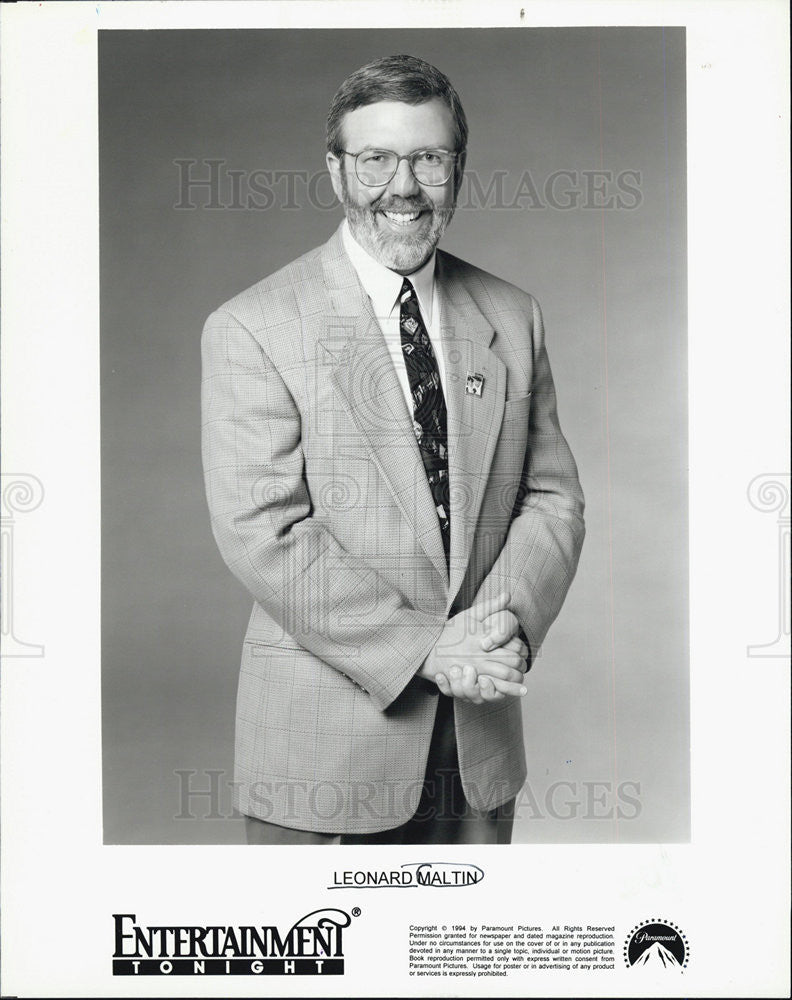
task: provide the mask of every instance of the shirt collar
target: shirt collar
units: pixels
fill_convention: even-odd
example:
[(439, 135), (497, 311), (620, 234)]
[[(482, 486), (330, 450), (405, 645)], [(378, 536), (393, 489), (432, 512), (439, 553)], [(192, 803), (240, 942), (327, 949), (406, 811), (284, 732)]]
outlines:
[[(342, 238), (346, 252), (357, 272), (364, 289), (371, 300), (376, 317), (389, 317), (397, 303), (403, 282), (404, 276), (386, 267), (372, 257), (354, 238), (345, 218), (342, 227)], [(415, 290), (423, 318), (427, 325), (432, 323), (435, 259), (435, 250), (429, 259), (415, 272), (407, 276)]]

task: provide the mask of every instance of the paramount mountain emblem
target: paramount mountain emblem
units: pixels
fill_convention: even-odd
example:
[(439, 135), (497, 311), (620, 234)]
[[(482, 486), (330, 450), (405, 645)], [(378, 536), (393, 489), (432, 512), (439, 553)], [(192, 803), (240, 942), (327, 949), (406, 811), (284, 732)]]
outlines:
[(675, 966), (680, 967), (680, 964), (672, 952), (655, 940), (636, 960), (634, 965), (645, 965), (650, 963), (654, 965), (669, 966)]
[(655, 969), (667, 968), (682, 972), (686, 966), (689, 956), (689, 946), (686, 937), (675, 924), (654, 919), (652, 921), (636, 926), (630, 933), (624, 946), (624, 959), (628, 967), (649, 967)]
[(204, 975), (344, 975), (343, 931), (352, 921), (346, 910), (323, 908), (305, 915), (285, 932), (272, 925), (139, 926), (135, 914), (114, 914), (115, 934), (115, 950), (113, 956), (113, 976)]

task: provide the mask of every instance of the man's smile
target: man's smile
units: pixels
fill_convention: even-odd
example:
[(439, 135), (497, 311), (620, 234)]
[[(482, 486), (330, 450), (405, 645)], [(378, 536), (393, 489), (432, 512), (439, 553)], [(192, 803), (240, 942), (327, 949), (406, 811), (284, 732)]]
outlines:
[(426, 215), (431, 213), (424, 210), (415, 210), (408, 212), (400, 211), (381, 210), (377, 213), (385, 218), (385, 219), (396, 231), (411, 232), (419, 228), (422, 220)]

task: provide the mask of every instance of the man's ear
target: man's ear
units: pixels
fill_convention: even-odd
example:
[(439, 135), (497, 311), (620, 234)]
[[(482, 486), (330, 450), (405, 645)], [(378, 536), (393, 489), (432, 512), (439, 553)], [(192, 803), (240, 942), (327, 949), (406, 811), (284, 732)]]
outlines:
[(335, 194), (339, 201), (343, 204), (343, 190), (341, 178), (341, 171), (343, 167), (340, 159), (329, 151), (326, 155), (326, 161), (328, 168), (333, 189)]

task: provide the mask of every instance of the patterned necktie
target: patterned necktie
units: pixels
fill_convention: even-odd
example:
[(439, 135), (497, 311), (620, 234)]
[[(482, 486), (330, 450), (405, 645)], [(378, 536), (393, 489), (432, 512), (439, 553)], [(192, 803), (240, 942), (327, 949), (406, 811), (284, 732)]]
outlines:
[(439, 520), (447, 564), (449, 563), (450, 543), (450, 518), (447, 443), (447, 412), (437, 363), (427, 331), (421, 316), (418, 301), (412, 285), (405, 277), (400, 294), (400, 332), (407, 373), (413, 401), (413, 425), (427, 477)]

